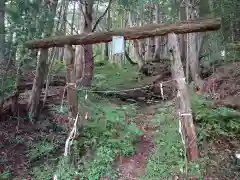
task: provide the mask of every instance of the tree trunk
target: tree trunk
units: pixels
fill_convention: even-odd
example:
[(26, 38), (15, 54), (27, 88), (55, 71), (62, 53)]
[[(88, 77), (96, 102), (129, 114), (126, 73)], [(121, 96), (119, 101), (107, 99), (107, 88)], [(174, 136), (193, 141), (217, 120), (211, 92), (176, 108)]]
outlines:
[(235, 12), (234, 20), (232, 20), (233, 28), (233, 39), (234, 47), (236, 58), (239, 58), (240, 56), (240, 44), (239, 46), (240, 42), (239, 44), (240, 40), (240, 12), (238, 11), (239, 12)]
[[(154, 54), (153, 59), (160, 59), (161, 49), (160, 43), (161, 37), (155, 37), (155, 50)], [(157, 23), (157, 24), (161, 22), (160, 13), (160, 4), (156, 3), (155, 6), (155, 23)]]
[[(109, 8), (107, 15), (106, 21), (107, 27), (107, 31), (110, 31), (111, 27), (111, 12)], [(105, 53), (104, 54), (105, 60), (108, 60), (109, 58), (109, 46), (108, 45), (110, 44), (106, 43), (105, 44)]]
[(7, 69), (10, 69), (16, 61), (16, 53), (17, 47), (16, 43), (13, 42), (13, 27), (10, 27), (10, 32), (9, 37), (5, 46), (6, 47), (6, 51), (4, 52), (6, 52), (7, 62)]
[[(67, 16), (67, 12), (69, 4), (69, 0), (65, 0), (63, 4), (63, 12), (60, 13), (62, 13), (60, 17), (61, 17), (60, 27), (59, 34), (62, 35), (66, 35), (66, 30)], [(58, 60), (63, 61), (64, 53), (64, 48), (61, 48), (59, 49)]]
[(39, 106), (40, 96), (43, 86), (44, 80), (47, 70), (47, 64), (46, 62), (48, 58), (48, 49), (41, 49), (40, 51), (40, 55), (38, 63), (37, 62), (36, 75), (34, 81), (33, 87), (28, 106), (29, 108), (30, 120), (36, 120), (39, 112)]
[[(78, 79), (81, 79), (83, 74), (83, 63), (84, 61), (83, 56), (84, 50), (82, 46), (81, 45), (77, 45), (75, 51), (75, 59), (74, 64), (76, 76), (76, 81), (78, 81)], [(78, 10), (79, 16), (77, 17), (80, 17), (78, 21), (77, 22), (77, 28), (78, 32), (83, 33), (84, 28), (83, 27), (85, 23), (83, 22), (85, 22), (83, 9), (84, 7), (82, 3), (79, 3)]]
[(177, 84), (178, 94), (178, 106), (179, 104), (178, 110), (180, 117), (179, 125), (180, 124), (182, 139), (186, 148), (188, 161), (191, 161), (197, 158), (199, 154), (197, 145), (196, 140), (196, 136), (195, 127), (193, 123), (192, 113), (191, 111), (190, 102), (187, 85), (186, 85), (184, 73), (182, 63), (181, 61), (180, 50), (178, 43), (178, 39), (176, 34), (172, 33), (168, 35), (169, 39), (169, 48), (170, 54), (172, 61), (172, 73), (173, 79), (175, 79)]
[[(28, 105), (30, 115), (32, 119), (32, 120), (36, 120), (38, 116), (39, 111), (39, 107), (40, 95), (43, 87), (44, 81), (46, 77), (47, 71), (48, 49), (46, 48), (42, 48), (44, 49), (40, 49), (40, 55), (39, 60), (37, 64), (36, 73), (33, 86), (32, 91)], [(56, 10), (58, 1), (57, 0), (53, 0), (51, 4), (49, 4), (49, 12), (51, 12), (51, 15), (47, 14), (49, 13), (45, 14), (49, 19), (48, 23), (46, 25), (45, 31), (45, 35), (46, 37), (51, 36), (54, 25), (54, 18), (56, 14)], [(48, 0), (44, 0), (44, 5), (48, 5)]]
[(1, 0), (0, 3), (0, 59), (1, 63), (4, 61), (1, 61), (5, 59), (5, 6), (6, 0)]
[[(4, 73), (3, 68), (6, 60), (5, 51), (5, 0), (1, 0), (0, 3), (0, 67), (1, 85), (3, 85), (4, 77)], [(4, 90), (0, 90), (0, 101), (3, 102), (4, 96), (4, 92), (2, 91)], [(0, 104), (0, 111), (1, 111), (3, 107), (3, 103), (1, 103)], [(1, 89), (4, 87), (2, 87), (0, 88)]]
[[(138, 40), (133, 40), (132, 42), (133, 50), (132, 48), (133, 52), (135, 58), (136, 56), (137, 61), (136, 61), (138, 65), (139, 70), (141, 70), (144, 64), (144, 60), (142, 55), (140, 53), (140, 48), (142, 48), (138, 46), (141, 45), (141, 42), (136, 41)], [(132, 16), (131, 12), (129, 12), (129, 21), (130, 27), (133, 27)]]
[[(93, 75), (93, 52), (92, 45), (85, 45), (83, 46), (77, 46), (76, 57), (75, 61), (76, 65), (76, 71), (77, 85), (86, 87), (91, 86), (91, 83)], [(92, 18), (93, 4), (94, 0), (88, 0), (90, 1), (85, 1), (82, 8), (82, 21), (81, 21), (83, 29), (82, 31), (85, 33), (91, 33), (92, 31)], [(82, 63), (83, 65), (83, 66), (81, 65)]]
[(61, 47), (66, 44), (79, 45), (79, 44), (83, 45), (90, 44), (103, 43), (112, 41), (112, 36), (117, 36), (121, 35), (125, 37), (125, 40), (142, 39), (149, 37), (162, 36), (166, 35), (169, 33), (173, 32), (177, 34), (183, 34), (187, 33), (200, 32), (213, 31), (218, 30), (221, 26), (220, 19), (204, 19), (206, 20), (200, 19), (202, 20), (196, 20), (179, 22), (175, 24), (155, 24), (147, 25), (140, 27), (133, 27), (114, 31), (104, 32), (98, 32), (86, 34), (86, 33), (78, 35), (59, 37), (55, 37), (38, 40), (33, 40), (25, 42), (25, 46), (32, 49), (42, 48), (57, 47)]
[(66, 45), (64, 49), (64, 57), (66, 64), (66, 70), (67, 68), (66, 75), (67, 91), (68, 109), (68, 114), (70, 119), (76, 118), (78, 110), (77, 94), (76, 87), (76, 78), (74, 66), (74, 53), (75, 53), (71, 45)]
[[(187, 52), (186, 73), (189, 66), (190, 68), (191, 76), (194, 82), (197, 89), (202, 89), (203, 83), (203, 82), (200, 76), (199, 67), (199, 63), (197, 45), (198, 42), (197, 37), (197, 33), (191, 33), (187, 34)], [(191, 20), (195, 19), (195, 9), (191, 6), (186, 6), (186, 10), (187, 20)], [(188, 3), (188, 4), (192, 2), (189, 0)], [(188, 78), (188, 75), (187, 76)]]
[[(155, 49), (154, 45), (155, 47), (154, 37), (150, 37), (149, 39), (148, 37), (146, 41), (147, 43), (145, 57), (145, 61), (148, 61), (153, 59)], [(149, 18), (150, 23), (153, 23), (153, 8), (150, 8), (150, 20)]]
[[(186, 43), (185, 38), (186, 40), (186, 35), (182, 34), (181, 36), (180, 34), (180, 44), (181, 58), (185, 63), (186, 61)], [(179, 19), (182, 21), (186, 20), (186, 14), (185, 7), (180, 7), (179, 15)]]

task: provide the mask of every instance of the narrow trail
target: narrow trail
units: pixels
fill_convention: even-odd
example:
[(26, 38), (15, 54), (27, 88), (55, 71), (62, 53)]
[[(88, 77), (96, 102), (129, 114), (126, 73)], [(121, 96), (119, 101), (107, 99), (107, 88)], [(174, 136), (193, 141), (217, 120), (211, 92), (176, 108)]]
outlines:
[[(138, 142), (136, 145), (136, 151), (134, 155), (132, 156), (124, 156), (118, 157), (117, 162), (117, 166), (120, 173), (119, 174), (119, 178), (115, 180), (139, 180), (140, 177), (144, 177), (147, 161), (147, 159), (150, 154), (150, 153), (154, 151), (153, 132), (156, 128), (157, 127), (150, 126), (149, 122), (154, 118), (155, 111), (153, 107), (149, 106), (150, 107), (143, 107), (138, 111), (143, 112), (138, 115), (134, 121), (138, 128), (142, 130), (143, 134), (139, 137)], [(102, 178), (99, 180), (110, 180), (107, 178)]]
[[(22, 178), (29, 179), (29, 168), (30, 164), (27, 150), (28, 150), (28, 145), (32, 144), (42, 138), (49, 135), (51, 130), (51, 123), (44, 124), (44, 120), (49, 118), (56, 123), (64, 124), (65, 119), (64, 115), (58, 115), (55, 117), (53, 113), (46, 110), (41, 113), (41, 122), (39, 125), (31, 123), (27, 118), (20, 120), (15, 119), (11, 118), (7, 120), (0, 121), (0, 157), (5, 161), (0, 161), (5, 164), (0, 164), (0, 174), (8, 170), (10, 174), (10, 179), (17, 178)], [(153, 142), (150, 131), (148, 131), (148, 123), (150, 119), (154, 117), (154, 112), (144, 112), (148, 110), (143, 107), (138, 115), (134, 121), (139, 129), (143, 130), (144, 134), (139, 138), (136, 147), (136, 152), (133, 156), (125, 157), (119, 157), (117, 163), (120, 174), (119, 180), (128, 180), (135, 179), (137, 180), (139, 176), (143, 176), (147, 160), (148, 155), (153, 151), (154, 147)], [(61, 102), (62, 95), (62, 91), (63, 87), (51, 87), (49, 90), (49, 94), (50, 98), (47, 99), (46, 106), (59, 105)], [(24, 101), (28, 99), (30, 95), (29, 91), (27, 91), (20, 96), (20, 100)], [(52, 117), (48, 116), (51, 115)]]
[(145, 170), (148, 155), (151, 153), (154, 147), (153, 142), (151, 136), (146, 133), (147, 134), (142, 135), (140, 139), (140, 141), (136, 148), (137, 150), (135, 155), (131, 157), (122, 157), (120, 164), (119, 162), (120, 178), (117, 179), (119, 180), (137, 180), (140, 178), (138, 177), (144, 176), (144, 168)]

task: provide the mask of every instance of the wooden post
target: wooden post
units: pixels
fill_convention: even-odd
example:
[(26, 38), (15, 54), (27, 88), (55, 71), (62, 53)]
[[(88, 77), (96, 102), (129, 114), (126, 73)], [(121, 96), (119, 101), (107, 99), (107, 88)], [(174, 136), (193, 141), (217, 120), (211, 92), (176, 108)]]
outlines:
[(76, 87), (76, 76), (74, 68), (74, 55), (75, 53), (71, 45), (65, 45), (64, 52), (64, 57), (66, 64), (66, 76), (67, 92), (68, 110), (68, 114), (70, 119), (76, 118), (78, 110), (77, 94)]
[(36, 120), (38, 116), (39, 108), (39, 104), (41, 92), (43, 87), (47, 69), (47, 63), (48, 53), (48, 49), (46, 48), (40, 50), (40, 55), (38, 63), (37, 62), (36, 74), (33, 85), (32, 91), (29, 102), (28, 101), (28, 106), (31, 120)]
[(191, 161), (198, 157), (198, 149), (196, 141), (196, 136), (195, 127), (193, 123), (192, 113), (191, 110), (189, 96), (184, 73), (182, 63), (181, 61), (180, 50), (178, 42), (177, 35), (171, 32), (168, 36), (169, 44), (169, 48), (170, 54), (172, 61), (172, 73), (173, 79), (177, 81), (176, 82), (178, 93), (178, 102), (179, 107), (178, 111), (180, 116), (181, 131), (183, 135), (184, 144), (185, 144), (187, 152), (187, 157), (188, 161)]

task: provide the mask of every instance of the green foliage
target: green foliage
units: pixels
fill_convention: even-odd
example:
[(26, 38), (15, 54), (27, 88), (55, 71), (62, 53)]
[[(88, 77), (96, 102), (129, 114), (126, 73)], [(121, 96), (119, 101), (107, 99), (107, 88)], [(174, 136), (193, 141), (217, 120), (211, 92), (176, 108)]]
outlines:
[(239, 112), (229, 108), (225, 107), (221, 107), (213, 108), (210, 101), (208, 101), (206, 96), (202, 96), (198, 97), (196, 95), (192, 94), (192, 107), (195, 117), (195, 119), (199, 126), (207, 132), (216, 134), (225, 135), (235, 135), (240, 133), (240, 114)]
[(54, 111), (58, 114), (66, 114), (68, 111), (68, 107), (66, 103), (65, 103), (63, 104), (61, 105), (63, 106), (57, 105), (58, 106), (53, 106), (52, 110), (53, 108), (53, 112)]
[(135, 149), (133, 142), (137, 139), (135, 138), (140, 135), (141, 131), (137, 128), (135, 124), (131, 123), (126, 123), (124, 113), (125, 115), (124, 109), (117, 108), (105, 106), (106, 107), (102, 106), (101, 109), (103, 116), (99, 115), (95, 116), (92, 122), (88, 122), (88, 123), (84, 125), (83, 135), (75, 144), (75, 149), (83, 149), (92, 151), (92, 160), (85, 162), (85, 171), (82, 172), (82, 176), (93, 180), (98, 179), (105, 176), (115, 177), (116, 173), (112, 167), (114, 161), (117, 155), (130, 155), (134, 153)]
[(50, 153), (56, 150), (57, 149), (57, 145), (53, 142), (49, 142), (45, 139), (41, 141), (32, 145), (29, 150), (28, 154), (30, 161), (34, 161), (37, 160), (43, 156), (49, 156), (49, 152)]
[(25, 141), (25, 139), (24, 138), (20, 136), (17, 136), (14, 138), (9, 139), (10, 142), (16, 144), (24, 143)]
[[(97, 180), (101, 177), (108, 177), (113, 178), (117, 177), (117, 171), (114, 167), (114, 163), (118, 155), (131, 155), (135, 152), (135, 148), (134, 143), (136, 139), (142, 132), (137, 128), (135, 124), (130, 122), (128, 124), (125, 120), (125, 109), (129, 109), (130, 114), (133, 115), (135, 111), (133, 106), (113, 107), (109, 106), (109, 104), (99, 103), (100, 104), (93, 103), (92, 104), (90, 100), (86, 102), (82, 102), (91, 112), (92, 119), (83, 124), (83, 128), (78, 138), (74, 140), (72, 147), (71, 159), (75, 162), (78, 166), (74, 166), (66, 159), (60, 162), (58, 167), (56, 171), (58, 178), (63, 179), (69, 179), (75, 176), (81, 177), (82, 179), (86, 179)], [(67, 174), (61, 173), (66, 171), (69, 170)]]
[(131, 86), (139, 80), (139, 74), (137, 70), (137, 67), (133, 66), (129, 66), (128, 64), (122, 65), (122, 67), (118, 67), (113, 64), (107, 63), (107, 64), (103, 66), (99, 66), (95, 68), (94, 77), (94, 85), (100, 88), (104, 88), (106, 90), (120, 89)]
[(55, 168), (55, 172), (51, 174), (53, 175), (51, 176), (56, 175), (57, 177), (57, 179), (64, 180), (69, 179), (73, 179), (77, 174), (78, 176), (78, 170), (75, 165), (71, 162), (69, 158), (63, 157), (59, 160), (58, 166)]
[(3, 179), (9, 179), (9, 172), (10, 171), (6, 170), (1, 173), (0, 174), (0, 179), (1, 179), (5, 180)]
[(6, 97), (8, 96), (12, 93), (15, 88), (14, 85), (15, 81), (14, 77), (9, 76), (7, 77), (0, 77), (1, 83), (0, 88), (0, 92), (4, 94), (2, 95)]
[(178, 133), (179, 126), (177, 118), (173, 116), (174, 107), (171, 103), (168, 105), (166, 105), (158, 110), (158, 113), (155, 119), (151, 121), (151, 124), (160, 126), (161, 129), (154, 132), (154, 152), (149, 156), (146, 169), (147, 173), (143, 180), (154, 180), (163, 179), (167, 177), (177, 176), (177, 175), (182, 177), (186, 175), (186, 170), (188, 171), (187, 175), (190, 176), (194, 175), (196, 177), (200, 177), (202, 174), (202, 168), (199, 163), (187, 164), (186, 163), (185, 150), (179, 132)]
[(184, 150), (178, 130), (178, 123), (172, 115), (171, 110), (167, 108), (168, 109), (161, 108), (160, 112), (152, 122), (154, 125), (160, 124), (162, 128), (154, 133), (154, 141), (155, 149), (154, 153), (150, 155), (147, 165), (147, 175), (146, 179), (152, 180), (171, 176), (174, 174), (181, 174), (180, 170), (183, 169), (185, 161), (184, 160)]
[(59, 60), (54, 60), (54, 63), (52, 69), (52, 73), (55, 74), (63, 72), (65, 72), (65, 68), (66, 70), (65, 66), (66, 68), (65, 61)]
[(33, 168), (32, 172), (31, 173), (32, 177), (36, 180), (51, 179), (53, 177), (54, 171), (54, 166), (50, 164), (45, 163), (43, 164)]

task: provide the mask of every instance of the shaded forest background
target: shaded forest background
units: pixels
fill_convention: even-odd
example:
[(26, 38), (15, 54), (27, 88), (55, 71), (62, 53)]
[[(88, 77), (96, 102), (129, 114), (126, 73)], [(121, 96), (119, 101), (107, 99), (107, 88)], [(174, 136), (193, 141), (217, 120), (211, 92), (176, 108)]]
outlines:
[[(240, 105), (240, 68), (240, 2), (236, 0), (174, 0), (118, 0), (87, 0), (1, 0), (0, 5), (0, 112), (0, 179), (50, 179), (54, 177), (58, 179), (135, 179), (155, 179), (180, 175), (207, 176), (229, 179), (237, 176), (238, 168), (234, 159), (234, 152), (240, 149), (240, 117), (239, 111)], [(178, 35), (181, 55), (187, 81), (190, 89), (192, 110), (197, 131), (197, 141), (200, 152), (200, 159), (193, 163), (186, 163), (184, 149), (178, 130), (178, 123), (174, 108), (174, 100), (176, 96), (175, 87), (171, 80), (171, 70), (167, 36), (125, 41), (125, 53), (115, 57), (111, 53), (111, 43), (105, 43), (90, 45), (74, 45), (74, 64), (76, 75), (78, 102), (81, 117), (79, 132), (73, 142), (69, 159), (62, 157), (66, 139), (72, 124), (68, 120), (68, 106), (66, 98), (66, 66), (63, 46), (46, 49), (26, 49), (26, 41), (57, 36), (62, 36), (114, 30), (137, 26), (143, 26), (153, 23), (175, 23), (180, 21), (209, 18), (221, 17), (221, 27), (218, 31), (184, 34)], [(47, 75), (38, 77), (36, 70), (37, 66), (42, 66), (41, 71)], [(42, 86), (42, 90), (37, 96), (33, 94), (35, 86)], [(158, 86), (154, 86), (160, 82), (168, 82), (163, 85), (163, 95)]]

